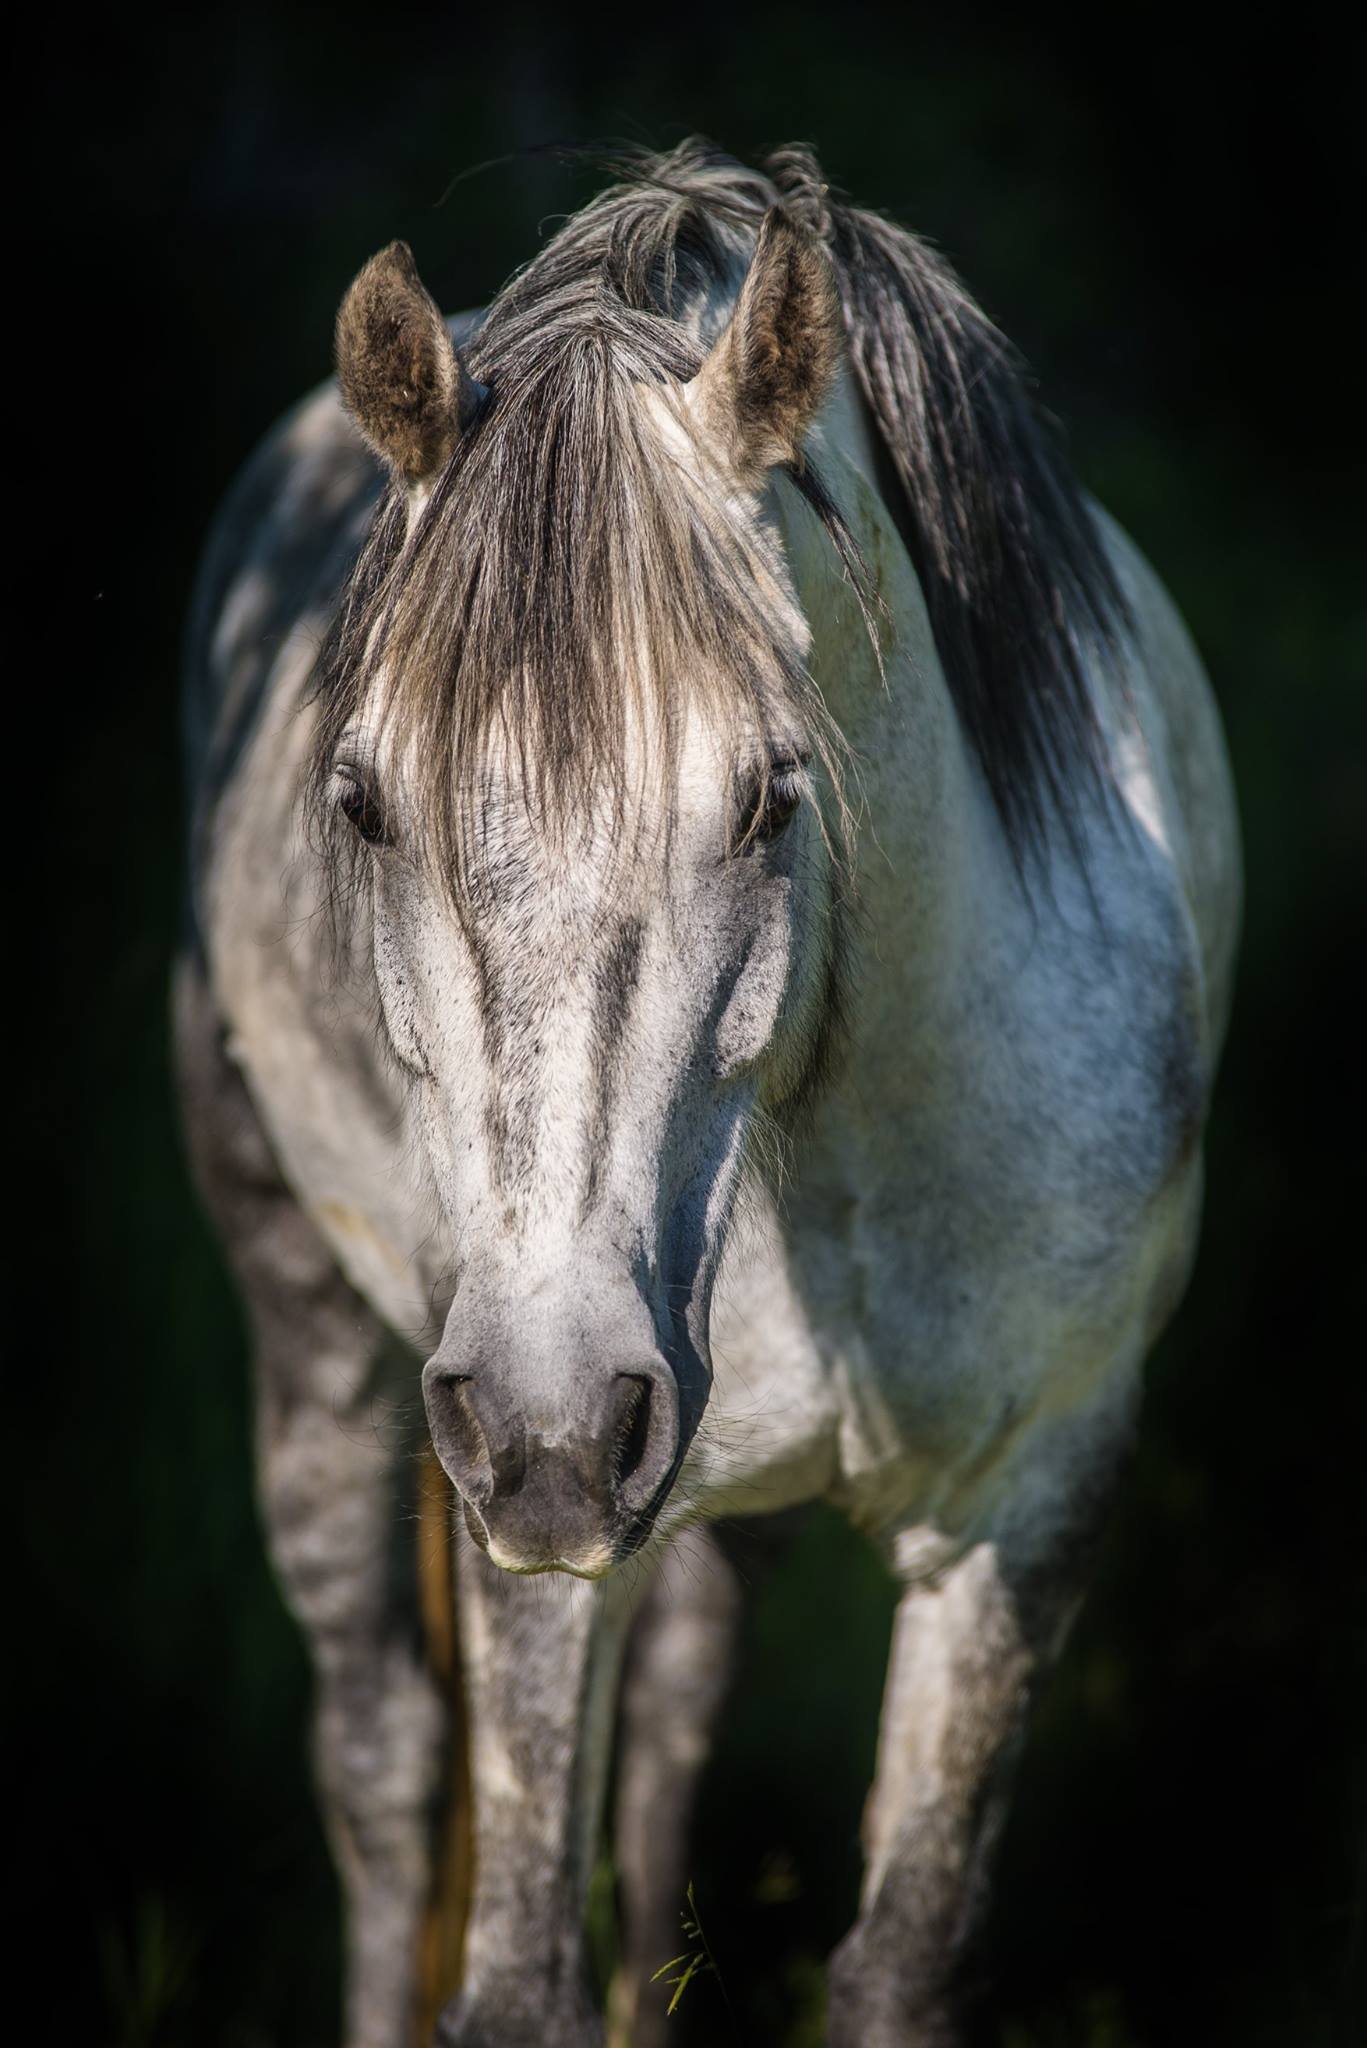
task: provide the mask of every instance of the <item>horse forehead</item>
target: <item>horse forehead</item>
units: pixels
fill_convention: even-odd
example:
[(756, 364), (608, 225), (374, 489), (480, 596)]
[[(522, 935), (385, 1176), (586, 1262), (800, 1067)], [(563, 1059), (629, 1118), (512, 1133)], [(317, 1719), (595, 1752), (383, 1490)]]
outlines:
[(553, 1011), (593, 1013), (599, 1038), (623, 1029), (642, 1001), (658, 1000), (664, 984), (687, 1009), (682, 977), (706, 965), (700, 958), (721, 935), (708, 878), (718, 857), (724, 798), (708, 780), (705, 762), (680, 763), (679, 786), (671, 803), (648, 796), (617, 820), (573, 821), (564, 832), (544, 828), (517, 792), (490, 793), (481, 808), (477, 855), (463, 881), (460, 918), (484, 1011), (530, 1022)]
[(555, 816), (556, 791), (539, 792), (537, 763), (514, 762), (491, 750), (479, 786), (462, 793), (457, 803), (470, 824), (470, 846), (491, 902), (499, 906), (542, 906), (553, 917), (593, 911), (600, 899), (654, 901), (681, 875), (679, 861), (703, 855), (723, 824), (736, 774), (735, 743), (722, 739), (686, 701), (681, 704), (675, 732), (667, 736), (650, 729), (655, 717), (648, 708), (632, 716), (618, 765), (605, 773), (600, 787), (588, 783), (563, 816)]
[(704, 907), (695, 903), (681, 873), (688, 863), (661, 836), (655, 843), (624, 847), (611, 863), (587, 862), (539, 842), (525, 855), (513, 851), (469, 882), (462, 906), (461, 925), (483, 997), (531, 1011), (598, 1008), (604, 998), (636, 998), (643, 983), (670, 985), (681, 996), (681, 980), (714, 926)]

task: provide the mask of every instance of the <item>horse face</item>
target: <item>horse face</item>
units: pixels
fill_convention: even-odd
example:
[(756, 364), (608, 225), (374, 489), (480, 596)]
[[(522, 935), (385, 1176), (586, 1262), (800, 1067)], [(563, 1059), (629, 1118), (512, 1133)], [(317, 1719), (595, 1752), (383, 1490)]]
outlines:
[[(804, 630), (762, 502), (774, 467), (794, 464), (836, 368), (841, 324), (825, 256), (776, 208), (765, 218), (731, 321), (688, 382), (668, 387), (629, 373), (634, 330), (625, 326), (609, 352), (568, 318), (561, 354), (541, 335), (535, 375), (500, 381), (497, 337), (478, 360), (488, 388), (465, 371), (403, 248), (383, 252), (357, 279), (339, 317), (339, 380), (359, 427), (395, 474), (407, 538), (382, 563), (383, 604), (357, 628), (358, 665), (389, 672), (325, 749), (332, 796), (371, 850), (375, 968), (389, 1042), (411, 1077), (423, 1141), (456, 1248), (456, 1287), (442, 1344), (423, 1372), (431, 1435), (479, 1543), (506, 1569), (599, 1575), (643, 1542), (673, 1483), (708, 1400), (710, 1298), (758, 1122), (793, 1110), (820, 1066), (837, 989), (833, 874), (812, 796), (799, 692)], [(613, 773), (564, 802), (555, 781), (601, 759)], [(696, 676), (678, 675), (675, 653), (696, 649)], [(454, 822), (444, 836), (424, 827), (433, 812)], [(457, 884), (441, 868), (459, 843)]]
[(834, 994), (830, 868), (807, 766), (797, 745), (776, 737), (738, 761), (698, 723), (684, 742), (668, 816), (649, 814), (563, 840), (546, 835), (513, 778), (490, 777), (479, 806), (479, 859), (458, 899), (407, 852), (408, 830), (391, 794), (381, 843), (378, 801), (354, 751), (338, 759), (337, 798), (371, 834), (375, 965), (387, 1037), (407, 1075), (427, 1157), (456, 1248), (456, 1287), (442, 1343), (423, 1373), (427, 1411), (437, 1454), (462, 1495), (473, 1535), (507, 1569), (603, 1573), (643, 1541), (675, 1478), (709, 1396), (708, 1306), (732, 1215), (757, 1138), (796, 1108), (828, 1043)]

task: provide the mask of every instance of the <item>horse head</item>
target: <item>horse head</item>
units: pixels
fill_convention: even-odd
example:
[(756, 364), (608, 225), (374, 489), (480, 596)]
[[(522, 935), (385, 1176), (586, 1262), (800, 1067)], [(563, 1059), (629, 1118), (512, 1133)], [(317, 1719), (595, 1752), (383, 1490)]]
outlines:
[(335, 855), (350, 862), (368, 914), (383, 1034), (406, 1078), (420, 1149), (454, 1246), (452, 1307), (422, 1382), (433, 1441), (477, 1542), (505, 1569), (601, 1575), (642, 1544), (674, 1484), (709, 1397), (709, 1306), (730, 1227), (757, 1151), (782, 1140), (830, 1059), (840, 1005), (839, 747), (807, 669), (809, 638), (772, 505), (777, 474), (799, 482), (839, 541), (839, 518), (803, 469), (803, 445), (840, 362), (840, 315), (825, 253), (777, 207), (766, 215), (729, 322), (710, 341), (586, 289), (568, 259), (562, 287), (528, 311), (511, 285), (463, 361), (401, 244), (373, 259), (350, 289), (337, 322), (340, 386), (359, 428), (391, 470), (391, 488), (349, 592), (325, 677), (314, 790)]

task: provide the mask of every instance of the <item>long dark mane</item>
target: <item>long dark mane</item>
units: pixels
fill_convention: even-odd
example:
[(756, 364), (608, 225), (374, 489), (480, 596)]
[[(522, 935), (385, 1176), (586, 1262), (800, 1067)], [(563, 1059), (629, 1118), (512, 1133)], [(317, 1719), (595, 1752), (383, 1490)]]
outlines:
[(978, 306), (949, 265), (922, 240), (885, 219), (832, 198), (812, 152), (797, 147), (776, 154), (769, 167), (787, 203), (826, 240), (836, 275), (852, 363), (891, 470), (888, 495), (921, 583), (949, 687), (1013, 846), (1018, 851), (1041, 833), (1051, 805), (1067, 810), (1083, 780), (1105, 779), (1105, 763), (1087, 681), (1088, 657), (1108, 659), (1127, 620), (1127, 605), (1051, 420), (1037, 406), (1016, 351)]
[[(695, 140), (663, 156), (618, 159), (620, 181), (572, 218), (495, 300), (466, 357), (490, 398), (473, 428), (459, 439), (411, 535), (399, 489), (383, 500), (323, 655), (316, 792), (373, 676), (383, 668), (393, 716), (420, 768), (422, 808), (444, 868), (464, 867), (465, 797), (492, 732), (513, 746), (545, 808), (569, 811), (607, 781), (621, 792), (632, 689), (656, 688), (665, 737), (678, 723), (667, 693), (683, 672), (729, 722), (761, 740), (780, 707), (830, 766), (838, 749), (817, 693), (760, 593), (754, 567), (728, 525), (673, 479), (642, 419), (638, 386), (691, 378), (725, 317), (765, 210), (779, 198), (825, 242), (835, 271), (853, 366), (890, 467), (887, 487), (923, 588), (953, 698), (1017, 857), (1041, 834), (1047, 814), (1104, 771), (1086, 678), (1088, 655), (1112, 646), (1124, 604), (1077, 485), (1005, 342), (940, 258), (908, 232), (832, 197), (810, 151), (783, 151), (761, 176)], [(857, 546), (811, 464), (789, 471), (834, 542), (871, 630), (876, 610)], [(644, 663), (622, 663), (624, 646), (644, 652)]]

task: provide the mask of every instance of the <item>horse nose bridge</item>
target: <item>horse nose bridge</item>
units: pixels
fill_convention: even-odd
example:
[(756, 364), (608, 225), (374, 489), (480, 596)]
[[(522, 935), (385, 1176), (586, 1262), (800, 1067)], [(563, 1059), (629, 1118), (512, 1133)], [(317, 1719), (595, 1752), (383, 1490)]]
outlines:
[(544, 1218), (513, 1239), (492, 1248), (467, 1307), (458, 1294), (446, 1326), (458, 1347), (472, 1344), (482, 1358), (497, 1357), (531, 1396), (538, 1384), (556, 1379), (568, 1355), (585, 1359), (648, 1352), (666, 1342), (669, 1324), (656, 1260), (627, 1225), (610, 1231), (559, 1230), (556, 1218)]

